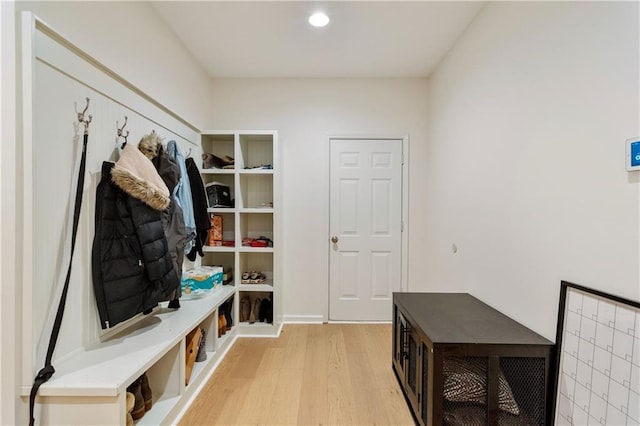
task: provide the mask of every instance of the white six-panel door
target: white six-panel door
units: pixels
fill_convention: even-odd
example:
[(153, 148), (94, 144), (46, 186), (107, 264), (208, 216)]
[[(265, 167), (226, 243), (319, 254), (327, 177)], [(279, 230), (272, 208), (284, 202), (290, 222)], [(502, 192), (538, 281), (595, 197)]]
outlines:
[(402, 162), (402, 139), (374, 140), (331, 138), (330, 143), (330, 235), (328, 241), (330, 251), (329, 320), (388, 321), (392, 320), (392, 292), (401, 290)]

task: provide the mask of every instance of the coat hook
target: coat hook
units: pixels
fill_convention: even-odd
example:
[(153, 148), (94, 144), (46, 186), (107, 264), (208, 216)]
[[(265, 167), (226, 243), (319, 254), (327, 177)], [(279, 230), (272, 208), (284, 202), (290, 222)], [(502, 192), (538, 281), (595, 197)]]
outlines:
[(190, 146), (189, 149), (186, 155), (187, 158), (191, 156), (191, 150), (192, 150)]
[(86, 105), (83, 111), (79, 113), (78, 114), (78, 121), (84, 124), (84, 134), (88, 134), (88, 131), (89, 125), (92, 119), (92, 115), (88, 114), (85, 118), (85, 114), (89, 108), (90, 98), (86, 96)]
[(128, 118), (126, 115), (124, 118), (125, 119), (122, 127), (120, 129), (118, 126), (118, 121), (116, 122), (117, 130), (117, 135), (119, 139), (120, 137), (124, 138), (124, 141), (122, 145), (121, 148), (123, 150), (127, 143), (127, 140), (129, 133), (128, 129), (125, 134), (123, 131), (127, 124)]

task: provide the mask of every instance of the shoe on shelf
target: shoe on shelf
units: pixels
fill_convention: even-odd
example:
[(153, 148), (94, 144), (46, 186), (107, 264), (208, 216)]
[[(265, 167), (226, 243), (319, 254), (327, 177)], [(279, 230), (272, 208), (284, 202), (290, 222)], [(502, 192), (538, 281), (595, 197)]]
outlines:
[(272, 324), (273, 322), (273, 302), (272, 293), (269, 297), (268, 302), (266, 309), (265, 316), (265, 321), (268, 323)]
[(245, 296), (241, 298), (240, 303), (240, 317), (239, 315), (240, 322), (245, 322), (249, 320), (251, 309), (251, 304), (250, 300), (248, 296)]
[(135, 405), (135, 395), (130, 392), (126, 392), (126, 426), (132, 426), (134, 425), (134, 421), (132, 416), (131, 413)]
[(232, 310), (233, 303), (233, 299), (232, 299), (228, 301), (223, 305), (223, 311), (226, 321), (226, 331), (230, 331), (233, 325)]
[(219, 313), (219, 314), (220, 334), (222, 335), (226, 334), (227, 329), (226, 325), (226, 319), (223, 313)]
[(141, 378), (137, 378), (127, 389), (127, 392), (131, 392), (134, 396), (134, 406), (131, 412), (131, 416), (134, 421), (139, 419), (143, 417), (145, 413), (145, 403), (144, 399), (142, 395), (141, 386)]
[(251, 306), (251, 311), (249, 317), (249, 323), (251, 324), (255, 323), (257, 319), (259, 314), (259, 310), (261, 299), (258, 297), (256, 297), (253, 302)]
[(147, 373), (143, 373), (140, 379), (141, 387), (141, 393), (144, 401), (145, 407), (145, 412), (150, 410), (153, 404), (152, 391), (148, 381)]
[(259, 316), (258, 318), (259, 322), (266, 322), (267, 316), (267, 306), (269, 302), (268, 298), (264, 298), (263, 300), (262, 298), (259, 308)]
[(195, 362), (202, 362), (206, 360), (207, 356), (205, 344), (205, 333), (206, 333), (204, 328), (201, 328), (202, 336)]

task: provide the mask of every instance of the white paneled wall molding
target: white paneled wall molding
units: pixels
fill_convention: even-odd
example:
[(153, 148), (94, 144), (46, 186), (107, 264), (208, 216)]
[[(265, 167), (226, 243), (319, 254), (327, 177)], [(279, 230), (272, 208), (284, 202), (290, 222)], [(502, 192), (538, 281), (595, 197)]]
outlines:
[[(153, 130), (167, 142), (174, 139), (182, 151), (198, 159), (202, 152), (197, 128), (81, 50), (31, 13), (22, 12), (22, 105), (23, 140), (21, 185), (24, 189), (23, 267), (22, 306), (22, 368), (19, 375), (23, 401), (27, 401), (33, 377), (42, 366), (69, 258), (70, 220), (72, 214), (82, 129), (77, 126), (76, 113), (84, 108), (86, 98), (92, 99), (87, 113), (93, 116), (90, 126), (83, 200), (66, 308), (53, 360), (55, 375), (39, 389), (35, 417), (38, 424), (126, 424), (126, 388), (146, 372), (153, 396), (153, 406), (136, 424), (174, 424), (235, 340), (235, 331), (218, 337), (219, 307), (235, 295), (236, 287), (224, 286), (207, 297), (184, 301), (180, 310), (168, 309), (163, 302), (148, 315), (139, 315), (105, 331), (100, 327), (92, 283), (91, 260), (94, 225), (96, 188), (100, 178), (102, 162), (116, 159), (122, 140), (116, 133), (127, 116), (128, 143), (135, 143)], [(186, 336), (196, 328), (204, 329), (206, 360), (195, 364), (186, 385)], [(185, 268), (195, 266), (185, 258)]]

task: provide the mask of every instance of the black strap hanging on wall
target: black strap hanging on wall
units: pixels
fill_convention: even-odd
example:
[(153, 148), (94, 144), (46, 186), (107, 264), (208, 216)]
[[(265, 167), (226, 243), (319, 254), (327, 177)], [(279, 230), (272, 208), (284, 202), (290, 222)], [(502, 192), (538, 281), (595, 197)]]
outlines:
[(84, 131), (82, 152), (76, 191), (75, 203), (73, 221), (70, 258), (64, 285), (55, 318), (47, 350), (44, 366), (38, 373), (34, 379), (30, 394), (29, 407), (30, 412), (29, 417), (29, 426), (35, 425), (34, 411), (35, 401), (38, 390), (42, 384), (48, 381), (54, 374), (55, 370), (51, 363), (53, 354), (57, 341), (63, 317), (70, 278), (72, 262), (75, 246), (77, 232), (82, 201), (85, 171), (86, 167), (86, 151), (88, 140), (88, 130), (92, 115), (84, 116), (89, 106), (89, 98), (86, 98), (87, 104), (83, 112), (78, 113), (78, 121), (84, 124)]

